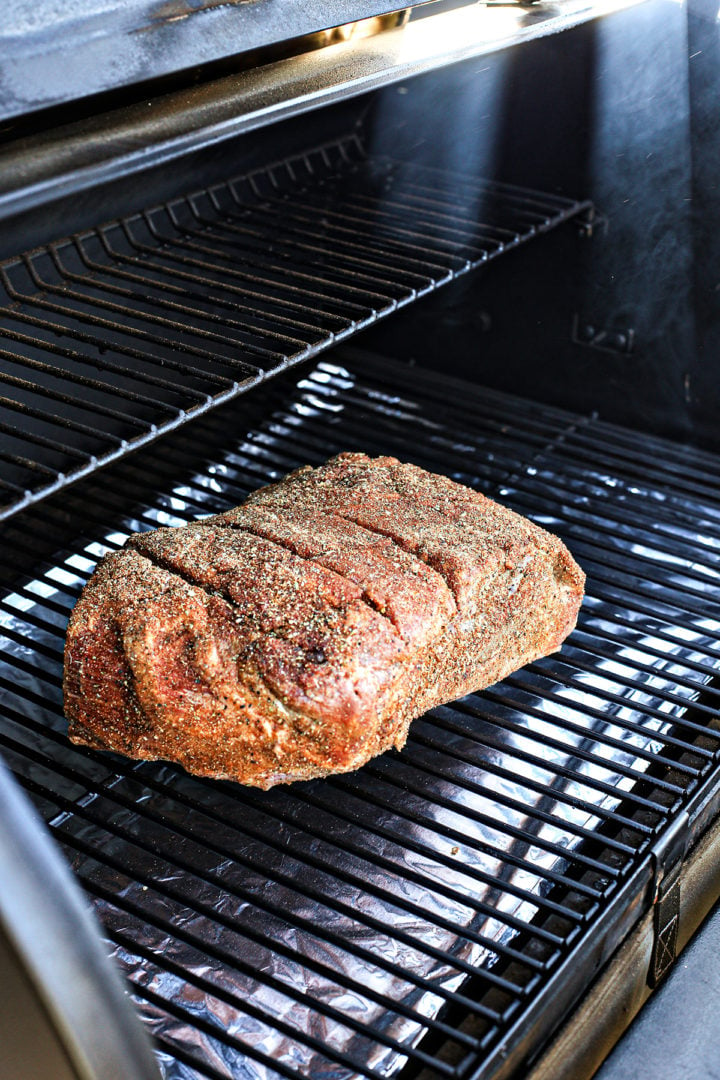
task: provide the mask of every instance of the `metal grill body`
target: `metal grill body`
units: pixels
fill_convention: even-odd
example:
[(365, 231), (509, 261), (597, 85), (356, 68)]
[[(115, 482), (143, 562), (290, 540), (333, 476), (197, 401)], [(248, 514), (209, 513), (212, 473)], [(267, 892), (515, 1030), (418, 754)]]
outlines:
[[(166, 1078), (439, 1076), (455, 1078), (521, 1074), (525, 1061), (637, 918), (653, 881), (653, 853), (680, 821), (690, 844), (696, 805), (712, 802), (720, 745), (717, 708), (719, 491), (717, 457), (492, 391), (346, 350), (301, 377), (273, 383), (209, 417), (70, 490), (64, 499), (29, 507), (7, 523), (3, 574), (0, 750), (36, 803), (101, 916), (111, 950), (154, 1037)], [(62, 641), (68, 613), (99, 557), (135, 530), (183, 523), (237, 504), (249, 491), (304, 463), (317, 464), (340, 450), (394, 454), (484, 491), (561, 536), (589, 576), (578, 628), (558, 654), (536, 662), (494, 687), (439, 708), (414, 723), (405, 750), (385, 755), (354, 774), (263, 792), (192, 778), (170, 765), (131, 762), (69, 745), (61, 698)]]

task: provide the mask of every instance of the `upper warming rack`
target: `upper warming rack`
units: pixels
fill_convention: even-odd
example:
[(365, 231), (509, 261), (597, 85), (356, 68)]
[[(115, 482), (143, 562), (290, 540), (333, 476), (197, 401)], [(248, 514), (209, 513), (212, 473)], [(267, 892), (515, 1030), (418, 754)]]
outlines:
[(361, 143), (354, 137), (121, 220), (116, 220), (5, 262), (0, 268), (0, 518), (8, 515), (295, 363), (305, 359), (428, 292), (590, 207), (587, 203), (365, 156)]

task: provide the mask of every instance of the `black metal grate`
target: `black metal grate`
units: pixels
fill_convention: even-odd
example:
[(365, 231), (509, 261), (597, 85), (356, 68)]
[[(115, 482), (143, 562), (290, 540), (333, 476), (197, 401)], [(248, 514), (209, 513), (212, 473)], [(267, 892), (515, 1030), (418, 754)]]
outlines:
[(367, 160), (356, 137), (126, 219), (113, 222), (6, 262), (0, 268), (0, 515), (5, 516), (280, 371), (290, 363), (299, 362), (440, 285), (588, 208), (589, 204), (500, 184), (489, 184), (384, 160)]
[[(34, 799), (98, 909), (112, 950), (154, 1035), (167, 1078), (270, 1077), (491, 1076), (500, 1062), (523, 1070), (529, 1030), (539, 1040), (559, 1019), (566, 998), (555, 986), (572, 965), (574, 992), (588, 983), (598, 955), (618, 942), (630, 898), (646, 883), (650, 849), (713, 774), (720, 756), (718, 550), (720, 543), (720, 480), (717, 457), (436, 376), (383, 361), (352, 355), (345, 365), (323, 363), (297, 383), (273, 384), (193, 425), (193, 442), (171, 437), (69, 492), (65, 499), (29, 508), (5, 526), (4, 598), (0, 605), (0, 750)], [(436, 710), (414, 723), (406, 750), (381, 757), (356, 774), (261, 792), (192, 778), (169, 766), (135, 763), (69, 746), (61, 713), (61, 651), (67, 615), (98, 557), (135, 530), (180, 523), (237, 503), (255, 486), (342, 449), (390, 452), (480, 488), (563, 536), (588, 574), (588, 591), (578, 627), (560, 653), (529, 666), (495, 687)]]

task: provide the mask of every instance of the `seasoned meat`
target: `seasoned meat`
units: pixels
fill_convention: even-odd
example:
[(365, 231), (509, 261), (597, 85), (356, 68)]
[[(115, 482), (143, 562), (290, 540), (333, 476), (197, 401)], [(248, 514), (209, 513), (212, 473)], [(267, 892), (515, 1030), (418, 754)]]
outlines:
[(431, 707), (495, 682), (525, 663), (556, 650), (575, 624), (585, 577), (561, 542), (525, 519), (451, 480), (387, 457), (341, 454), (318, 469), (307, 467), (253, 494), (241, 507), (194, 524), (134, 535), (122, 551), (105, 556), (77, 603), (69, 625), (65, 656), (65, 705), (72, 740), (139, 758), (175, 760), (191, 772), (264, 787), (355, 769), (380, 752), (404, 745), (410, 721)]

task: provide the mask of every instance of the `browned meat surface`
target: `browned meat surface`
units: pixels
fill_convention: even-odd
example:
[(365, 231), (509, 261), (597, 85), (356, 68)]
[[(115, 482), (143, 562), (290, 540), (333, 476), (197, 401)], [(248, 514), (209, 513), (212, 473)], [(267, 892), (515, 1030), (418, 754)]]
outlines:
[(526, 520), (459, 484), (392, 459), (345, 453), (317, 469), (306, 468), (252, 495), (243, 506), (195, 524), (135, 535), (120, 552), (106, 556), (85, 589), (71, 617), (65, 652), (65, 705), (71, 740), (141, 758), (173, 760), (192, 772), (261, 786), (352, 770), (392, 746), (403, 747), (410, 720), (436, 705), (495, 682), (525, 663), (556, 650), (575, 624), (585, 578), (561, 542)]

